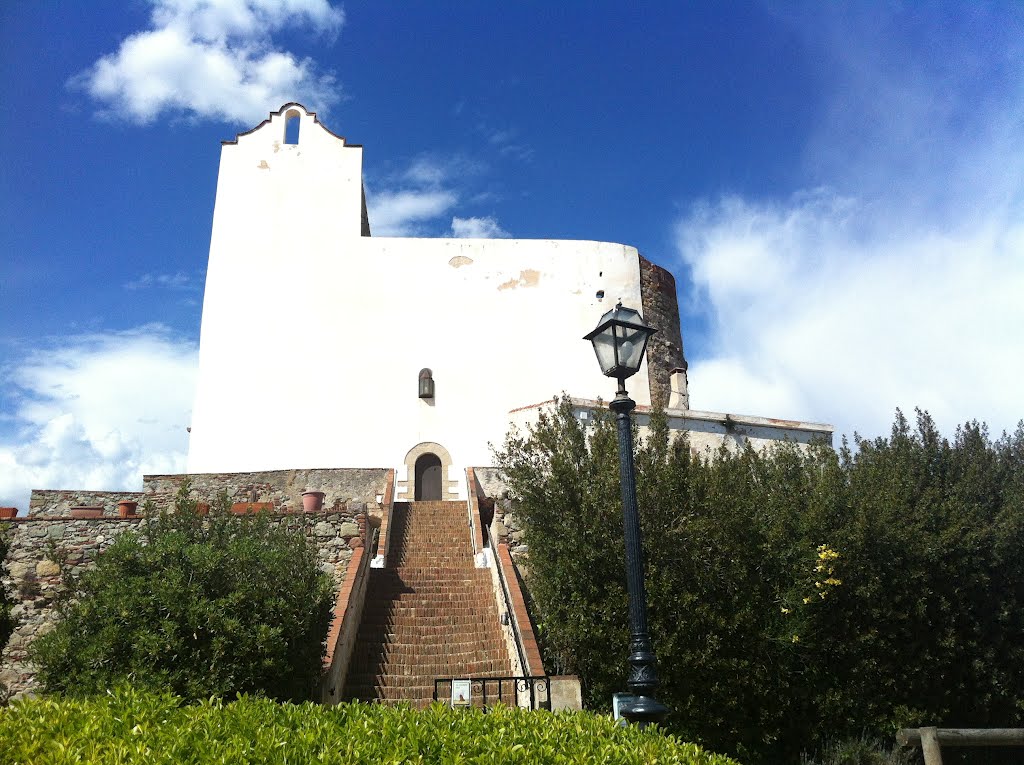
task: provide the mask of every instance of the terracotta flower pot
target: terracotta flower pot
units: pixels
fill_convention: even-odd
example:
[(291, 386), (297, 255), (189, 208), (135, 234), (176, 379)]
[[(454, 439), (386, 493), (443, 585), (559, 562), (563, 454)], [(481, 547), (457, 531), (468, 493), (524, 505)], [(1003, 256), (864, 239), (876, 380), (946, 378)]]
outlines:
[(302, 494), (303, 508), (305, 512), (316, 512), (322, 509), (325, 497), (325, 493), (320, 491), (307, 491)]
[(70, 517), (73, 518), (82, 519), (101, 518), (103, 515), (103, 507), (95, 507), (79, 506), (70, 508)]
[(201, 502), (197, 502), (195, 511), (197, 515), (202, 516), (208, 516), (210, 509), (209, 503)]
[(138, 503), (137, 501), (126, 500), (118, 503), (118, 509), (119, 517), (126, 518), (135, 517), (137, 513)]

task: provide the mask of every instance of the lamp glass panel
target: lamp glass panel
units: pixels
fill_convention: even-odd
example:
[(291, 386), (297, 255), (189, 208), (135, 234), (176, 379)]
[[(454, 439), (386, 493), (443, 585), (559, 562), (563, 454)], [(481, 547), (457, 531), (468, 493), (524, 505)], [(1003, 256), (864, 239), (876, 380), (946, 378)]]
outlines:
[(617, 329), (619, 339), (619, 364), (628, 375), (635, 374), (639, 369), (649, 333), (644, 330), (620, 325)]
[(613, 336), (613, 328), (609, 327), (592, 338), (593, 345), (602, 373), (606, 375), (613, 371), (616, 366), (615, 346)]

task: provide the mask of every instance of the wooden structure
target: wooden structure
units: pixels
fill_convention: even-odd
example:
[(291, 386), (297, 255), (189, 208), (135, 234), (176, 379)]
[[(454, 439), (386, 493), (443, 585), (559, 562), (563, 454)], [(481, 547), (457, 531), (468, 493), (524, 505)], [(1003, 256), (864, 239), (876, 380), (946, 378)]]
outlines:
[(914, 729), (902, 729), (897, 735), (897, 742), (902, 745), (920, 745), (923, 750), (925, 765), (942, 765), (941, 746), (1017, 746), (1024, 747), (1024, 728), (986, 729), (950, 729), (929, 727)]

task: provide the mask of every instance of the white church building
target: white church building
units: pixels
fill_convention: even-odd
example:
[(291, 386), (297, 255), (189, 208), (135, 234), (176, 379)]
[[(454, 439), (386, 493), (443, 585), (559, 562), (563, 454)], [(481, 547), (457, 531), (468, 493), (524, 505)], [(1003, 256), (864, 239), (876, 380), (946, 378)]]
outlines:
[[(291, 102), (222, 148), (201, 328), (199, 371), (190, 431), (188, 475), (144, 475), (142, 492), (34, 489), (27, 515), (0, 507), (0, 530), (11, 535), (4, 584), (17, 594), (20, 624), (0, 656), (0, 679), (15, 695), (34, 692), (38, 684), (29, 644), (59, 617), (53, 606), (65, 583), (58, 559), (89, 567), (118, 535), (144, 521), (151, 508), (166, 509), (186, 485), (200, 515), (223, 498), (233, 513), (265, 512), (304, 534), (338, 587), (318, 698), (330, 704), (349, 698), (427, 700), (439, 677), (546, 674), (512, 555), (526, 555), (515, 543), (511, 514), (491, 504), (505, 489), (492, 465), (490, 444), (501, 445), (509, 428), (529, 425), (560, 393), (570, 395), (575, 416), (585, 423), (615, 392), (616, 383), (602, 375), (586, 335), (619, 300), (656, 328), (640, 371), (627, 381), (642, 436), (652, 407), (664, 407), (670, 428), (687, 434), (696, 451), (832, 437), (829, 425), (693, 410), (690, 403), (674, 278), (628, 245), (592, 241), (374, 238), (363, 197), (361, 148), (330, 132), (303, 106)], [(422, 629), (417, 607), (446, 612), (448, 628), (465, 649), (440, 668), (423, 646), (436, 639), (436, 624)], [(490, 615), (448, 613), (452, 591)], [(421, 586), (425, 605), (400, 605), (401, 594)], [(385, 657), (401, 643), (400, 673), (388, 669)], [(432, 590), (435, 569), (451, 579), (452, 590)], [(464, 500), (422, 503), (411, 515), (406, 500)], [(406, 543), (421, 556), (406, 564)]]
[(667, 406), (671, 427), (689, 431), (693, 448), (716, 447), (723, 442), (831, 439), (831, 425), (690, 410), (674, 278), (627, 245), (592, 241), (497, 239), (433, 239), (372, 236), (362, 185), (363, 148), (331, 132), (300, 104), (290, 103), (222, 147), (201, 327), (199, 374), (190, 430), (188, 473), (235, 472), (292, 468), (397, 467), (397, 500), (466, 498), (465, 467), (491, 465), (490, 443), (501, 444), (510, 424), (527, 424), (539, 408), (563, 392), (573, 397), (580, 417), (614, 393), (613, 382), (601, 376), (590, 344), (582, 338), (617, 301), (640, 312), (657, 329), (643, 366), (628, 385), (642, 424), (650, 405)]

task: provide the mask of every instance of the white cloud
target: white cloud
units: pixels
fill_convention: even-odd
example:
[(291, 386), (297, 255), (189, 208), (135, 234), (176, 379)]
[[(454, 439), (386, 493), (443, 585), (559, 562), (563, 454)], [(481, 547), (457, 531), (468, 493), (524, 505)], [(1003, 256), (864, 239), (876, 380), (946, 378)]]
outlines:
[(433, 157), (421, 156), (413, 161), (403, 175), (405, 181), (418, 186), (436, 187), (445, 183), (451, 174), (449, 163), (443, 163)]
[(123, 287), (128, 290), (134, 291), (154, 288), (176, 290), (192, 289), (195, 285), (188, 275), (181, 272), (171, 274), (162, 274), (146, 273), (124, 284)]
[(677, 248), (697, 288), (691, 300), (704, 301), (713, 325), (701, 348), (688, 344), (693, 407), (836, 423), (838, 432), (886, 435), (896, 409), (928, 408), (946, 434), (968, 418), (986, 421), (995, 432), (1013, 428), (1024, 415), (1018, 390), (1024, 369), (1024, 157), (1017, 149), (1024, 141), (1024, 103), (1018, 98), (1024, 79), (1019, 69), (990, 71), (979, 99), (976, 63), (993, 57), (983, 44), (953, 30), (944, 35), (958, 39), (952, 47), (932, 46), (933, 37), (894, 41), (888, 24), (845, 25), (825, 37), (838, 62), (833, 98), (827, 102), (806, 150), (806, 173), (814, 184), (783, 199), (754, 199), (728, 196), (694, 205), (677, 225)]
[(535, 151), (530, 146), (519, 140), (519, 131), (516, 127), (496, 128), (482, 120), (477, 126), (477, 130), (485, 137), (488, 143), (502, 155), (521, 161), (528, 161), (532, 159)]
[(967, 230), (947, 231), (938, 226), (917, 225), (903, 230), (877, 229), (869, 208), (822, 193), (775, 204), (728, 199), (694, 213), (679, 225), (679, 248), (713, 314), (714, 328), (708, 349), (690, 365), (694, 408), (831, 421), (847, 434), (856, 429), (869, 436), (884, 433), (897, 405), (909, 412), (916, 405), (929, 410), (946, 430), (971, 417), (985, 420), (998, 429), (1011, 428), (1022, 415), (1016, 383), (1024, 376), (1024, 343), (1019, 332), (1024, 323), (1024, 219), (993, 219)]
[(4, 435), (0, 441), (0, 504), (27, 509), (29, 492), (32, 488), (111, 490), (139, 490), (142, 474), (183, 472), (197, 360), (195, 343), (177, 338), (160, 325), (149, 325), (132, 331), (72, 336), (50, 347), (33, 352), (3, 371), (7, 393)]
[(270, 35), (291, 26), (309, 29), (320, 35), (334, 36), (344, 22), (344, 13), (326, 0), (153, 0), (152, 27), (126, 38), (115, 53), (108, 54), (70, 81), (103, 105), (103, 114), (119, 116), (139, 124), (149, 123), (165, 112), (249, 124), (265, 116), (269, 108), (297, 99), (311, 108), (324, 111), (339, 99), (332, 74), (320, 73), (312, 60), (275, 47)]
[(371, 230), (375, 236), (412, 236), (420, 231), (421, 224), (444, 215), (456, 204), (457, 196), (453, 191), (440, 189), (427, 189), (425, 190), (408, 190), (384, 191), (372, 196), (369, 204), (371, 208), (370, 213)]
[(413, 160), (408, 167), (383, 178), (379, 184), (367, 184), (367, 204), (371, 230), (374, 236), (410, 237), (415, 236), (444, 236), (489, 238), (508, 236), (493, 217), (452, 217), (450, 228), (441, 223), (461, 200), (471, 180), (485, 170), (480, 164), (461, 156), (445, 157), (422, 155)]
[(492, 238), (507, 238), (512, 236), (501, 227), (494, 217), (488, 216), (484, 217), (471, 217), (465, 218), (453, 217), (451, 225), (451, 235), (456, 238), (477, 238), (481, 239)]

